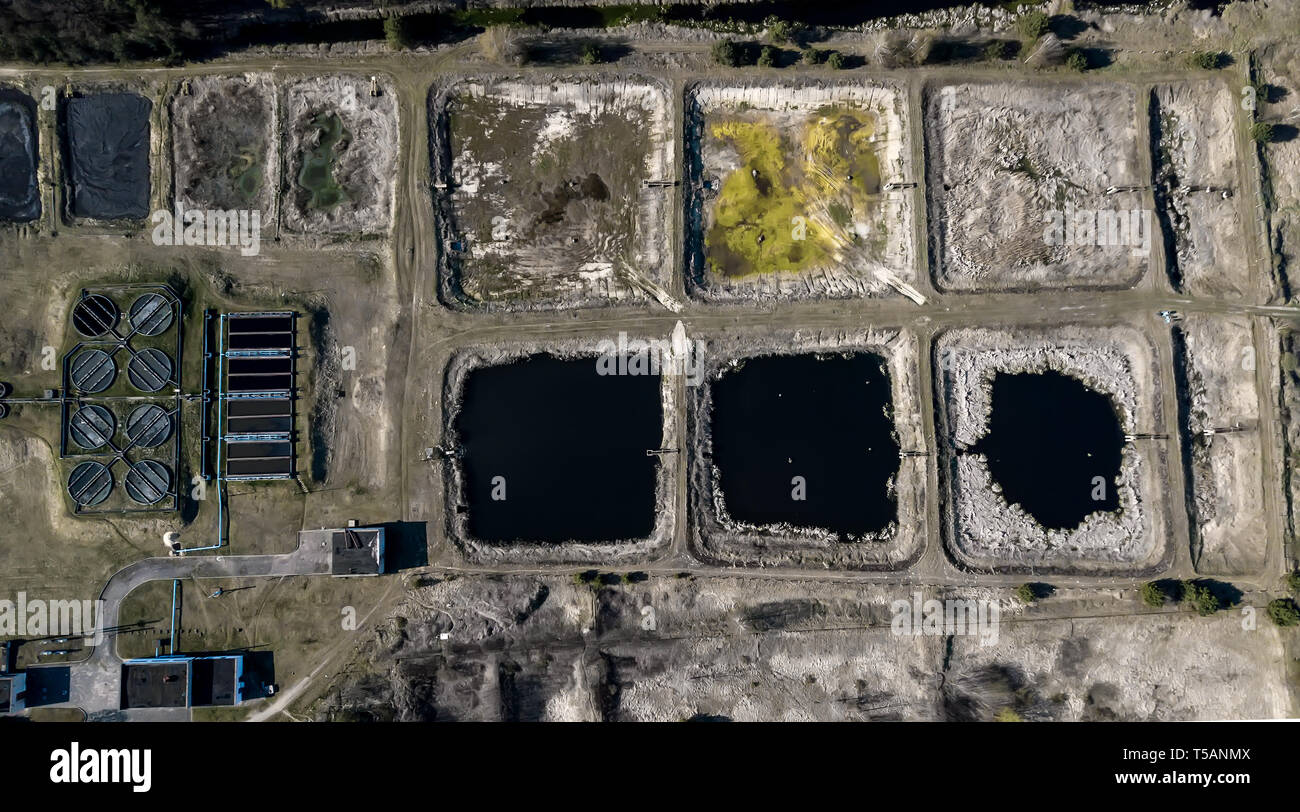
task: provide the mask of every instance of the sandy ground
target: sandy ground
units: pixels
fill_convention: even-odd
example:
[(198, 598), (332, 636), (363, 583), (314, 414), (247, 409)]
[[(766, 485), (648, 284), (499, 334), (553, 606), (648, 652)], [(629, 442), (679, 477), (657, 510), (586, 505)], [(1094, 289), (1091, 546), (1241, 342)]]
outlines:
[(1160, 130), (1156, 150), (1156, 195), (1162, 210), (1162, 226), (1173, 236), (1174, 254), (1169, 258), (1171, 281), (1179, 288), (1195, 295), (1244, 297), (1254, 287), (1246, 261), (1245, 245), (1246, 233), (1241, 222), (1236, 138), (1239, 127), (1238, 98), (1224, 82), (1191, 81), (1155, 87), (1152, 100), (1154, 125)]

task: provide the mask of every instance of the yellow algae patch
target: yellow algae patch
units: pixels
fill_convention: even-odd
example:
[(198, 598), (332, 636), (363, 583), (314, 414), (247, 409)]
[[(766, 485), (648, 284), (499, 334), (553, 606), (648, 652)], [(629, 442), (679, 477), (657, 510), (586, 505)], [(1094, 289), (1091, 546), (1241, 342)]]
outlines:
[(883, 244), (883, 234), (872, 234), (880, 182), (877, 158), (871, 140), (877, 127), (874, 115), (855, 109), (824, 108), (813, 113), (804, 124), (797, 144), (790, 143), (774, 125), (736, 117), (716, 122), (709, 129), (710, 136), (731, 146), (739, 156), (740, 166), (723, 180), (705, 243), (710, 269), (729, 278), (779, 272), (803, 272), (839, 259), (842, 252)]

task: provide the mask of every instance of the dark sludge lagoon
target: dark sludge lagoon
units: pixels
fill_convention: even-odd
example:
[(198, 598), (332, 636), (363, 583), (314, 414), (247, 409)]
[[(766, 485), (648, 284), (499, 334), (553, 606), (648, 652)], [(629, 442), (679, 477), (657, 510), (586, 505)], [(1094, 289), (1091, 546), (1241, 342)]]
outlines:
[(846, 541), (886, 529), (898, 515), (890, 481), (899, 471), (899, 446), (894, 434), (890, 381), (882, 358), (869, 352), (843, 355), (772, 355), (746, 359), (739, 368), (728, 371), (712, 384), (712, 459), (718, 471), (727, 514), (734, 520), (756, 525), (787, 524), (828, 529)]
[(1006, 502), (1019, 505), (1044, 527), (1055, 529), (1075, 529), (1091, 512), (1116, 510), (1119, 506), (1116, 479), (1119, 474), (1124, 440), (1120, 422), (1110, 398), (1086, 386), (1081, 380), (1055, 371), (1039, 373), (997, 374), (992, 385), (991, 417), (988, 432), (970, 450), (987, 456), (991, 476), (1000, 486)]
[(469, 531), (474, 538), (488, 542), (610, 541), (649, 537), (655, 525), (657, 458), (646, 452), (661, 447), (662, 413), (659, 376), (599, 375), (596, 357), (565, 359), (542, 353), (503, 365), (476, 368), (467, 374), (455, 428), (462, 456)]

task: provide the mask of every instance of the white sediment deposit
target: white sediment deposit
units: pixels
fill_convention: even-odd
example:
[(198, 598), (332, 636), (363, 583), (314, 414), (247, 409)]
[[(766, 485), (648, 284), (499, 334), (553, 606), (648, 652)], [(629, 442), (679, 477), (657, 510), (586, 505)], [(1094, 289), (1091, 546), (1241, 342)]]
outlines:
[(1162, 202), (1168, 227), (1172, 229), (1176, 251), (1176, 280), (1182, 289), (1199, 296), (1246, 295), (1252, 287), (1244, 246), (1237, 164), (1237, 97), (1222, 81), (1191, 81), (1155, 87), (1154, 99), (1160, 136), (1156, 154), (1161, 163), (1156, 169), (1157, 195)]
[(1055, 215), (1148, 211), (1141, 192), (1124, 189), (1150, 183), (1140, 159), (1139, 114), (1134, 87), (1124, 84), (1055, 83), (1051, 86), (1020, 82), (938, 85), (927, 88), (925, 108), (932, 239), (936, 247), (935, 284), (947, 290), (982, 291), (1082, 287), (1127, 287), (1136, 284), (1147, 271), (1158, 231), (1154, 216), (1143, 219), (1151, 238), (1146, 244), (1099, 245), (1095, 232), (1080, 240), (1053, 239), (1046, 231)]
[(1200, 572), (1228, 575), (1258, 572), (1265, 563), (1267, 536), (1264, 514), (1259, 400), (1257, 396), (1255, 346), (1250, 318), (1189, 313), (1177, 328), (1181, 338), (1189, 408), (1187, 441), (1190, 445), (1191, 467), (1194, 500), (1192, 506), (1194, 559)]

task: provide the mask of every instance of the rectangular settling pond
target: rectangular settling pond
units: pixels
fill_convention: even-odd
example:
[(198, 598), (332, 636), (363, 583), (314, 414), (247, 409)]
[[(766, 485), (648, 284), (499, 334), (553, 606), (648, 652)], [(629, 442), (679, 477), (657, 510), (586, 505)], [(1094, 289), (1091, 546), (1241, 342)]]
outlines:
[(119, 219), (142, 219), (148, 215), (150, 188), (150, 117), (152, 105), (149, 100), (133, 93), (103, 93), (69, 99), (64, 110), (67, 163), (71, 186), (70, 211), (74, 216), (108, 220)]
[(718, 470), (727, 513), (732, 520), (754, 525), (787, 524), (830, 529), (846, 540), (885, 529), (898, 515), (891, 481), (899, 469), (899, 445), (894, 435), (890, 381), (883, 358), (870, 352), (836, 356), (778, 355), (750, 358), (712, 383), (712, 459)]
[(463, 453), (464, 492), (470, 536), (486, 542), (614, 541), (648, 537), (654, 528), (657, 460), (646, 451), (659, 448), (663, 436), (659, 376), (600, 376), (596, 358), (563, 359), (540, 353), (508, 364), (475, 368), (466, 375), (462, 406), (453, 426)]
[(35, 128), (35, 105), (31, 98), (10, 89), (0, 88), (0, 220), (24, 222), (39, 217), (40, 207), (37, 180), (37, 138)]

